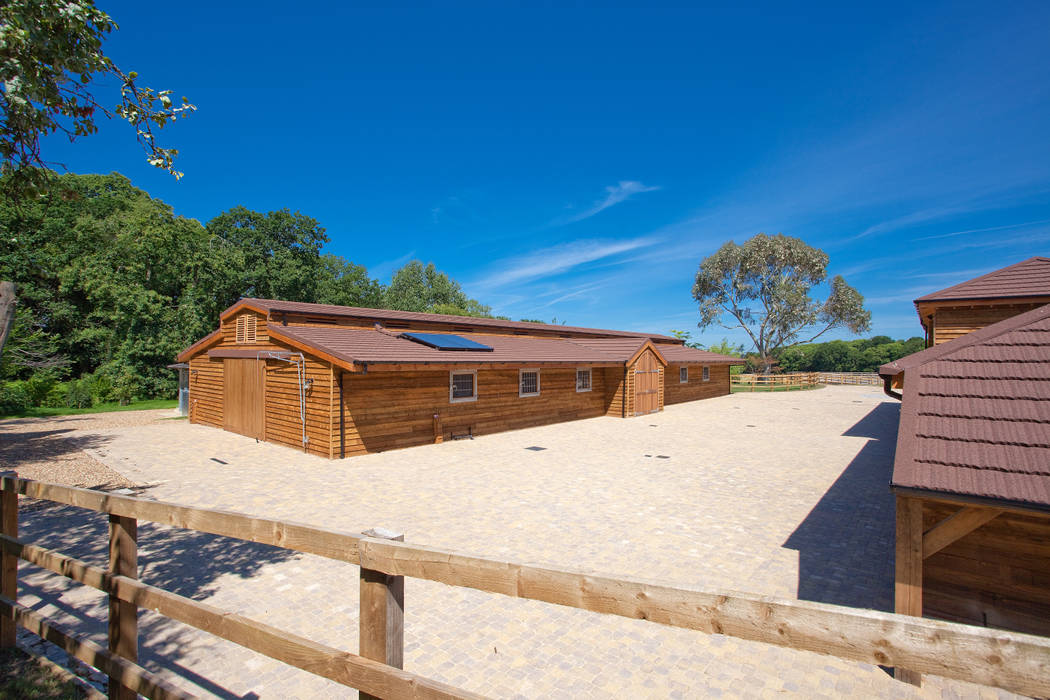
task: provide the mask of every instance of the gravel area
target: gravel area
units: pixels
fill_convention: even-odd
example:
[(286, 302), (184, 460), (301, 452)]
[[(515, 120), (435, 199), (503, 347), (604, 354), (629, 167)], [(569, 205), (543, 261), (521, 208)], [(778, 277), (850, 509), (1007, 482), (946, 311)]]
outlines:
[(0, 421), (0, 470), (16, 470), (21, 477), (88, 488), (108, 489), (134, 487), (136, 484), (87, 454), (83, 450), (105, 446), (119, 432), (135, 426), (145, 425), (173, 417), (172, 409), (159, 409), (39, 418), (20, 418)]

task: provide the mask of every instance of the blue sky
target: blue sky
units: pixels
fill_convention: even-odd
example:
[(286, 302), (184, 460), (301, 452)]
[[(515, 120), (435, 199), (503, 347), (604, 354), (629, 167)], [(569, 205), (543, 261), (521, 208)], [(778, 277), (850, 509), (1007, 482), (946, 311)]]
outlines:
[(382, 280), (409, 258), (432, 261), (497, 313), (591, 326), (658, 331), (687, 328), (707, 342), (744, 336), (715, 327), (700, 333), (690, 288), (699, 261), (728, 239), (740, 241), (759, 231), (797, 236), (831, 255), (830, 273), (840, 273), (867, 298), (875, 333), (904, 337), (921, 333), (911, 299), (1050, 248), (1050, 3), (913, 3), (858, 6), (637, 7), (510, 8), (487, 4), (395, 9), (300, 3), (136, 3), (99, 0), (120, 25), (106, 49), (124, 70), (137, 70), (147, 84), (187, 95), (200, 111), (162, 134), (162, 142), (180, 149), (181, 182), (147, 165), (127, 126), (114, 121), (73, 146), (52, 139), (48, 154), (75, 172), (121, 172), (182, 215), (205, 221), (236, 204), (263, 211), (287, 207), (317, 218), (332, 239), (329, 249), (367, 267)]

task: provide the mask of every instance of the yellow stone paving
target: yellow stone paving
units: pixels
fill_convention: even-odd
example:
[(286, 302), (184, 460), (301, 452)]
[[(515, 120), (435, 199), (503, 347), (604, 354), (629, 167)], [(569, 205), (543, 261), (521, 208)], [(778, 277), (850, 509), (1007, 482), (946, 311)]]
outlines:
[[(899, 405), (870, 387), (831, 387), (810, 392), (736, 395), (669, 407), (658, 415), (629, 419), (599, 418), (331, 462), (180, 420), (100, 432), (89, 453), (141, 485), (148, 497), (292, 520), (357, 532), (376, 526), (403, 531), (411, 542), (475, 553), (691, 585), (884, 609), (891, 607), (893, 503), (888, 488)], [(879, 668), (820, 655), (409, 579), (406, 585), (406, 669), (494, 697), (966, 697), (1014, 697), (1002, 691), (927, 676), (922, 690), (898, 683)], [(328, 560), (151, 525), (140, 527), (142, 579), (351, 652), (357, 648), (357, 567)], [(344, 698), (351, 691), (145, 612), (143, 662), (202, 694), (221, 698)], [(104, 561), (104, 520), (55, 506), (26, 512), (26, 536), (95, 561)], [(26, 568), (21, 600), (103, 639), (104, 604), (100, 597)]]

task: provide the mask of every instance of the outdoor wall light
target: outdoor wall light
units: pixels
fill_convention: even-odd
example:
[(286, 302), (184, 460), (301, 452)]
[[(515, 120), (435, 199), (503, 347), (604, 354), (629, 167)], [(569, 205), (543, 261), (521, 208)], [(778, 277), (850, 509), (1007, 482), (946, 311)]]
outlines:
[(304, 384), (304, 389), (309, 392), (312, 387), (314, 380), (311, 378), (307, 378)]

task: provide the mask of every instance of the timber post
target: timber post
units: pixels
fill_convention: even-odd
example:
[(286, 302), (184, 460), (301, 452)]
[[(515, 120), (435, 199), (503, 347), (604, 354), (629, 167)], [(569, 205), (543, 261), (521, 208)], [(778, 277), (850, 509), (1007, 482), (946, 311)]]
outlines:
[[(3, 479), (0, 494), (0, 531), (5, 536), (18, 539), (18, 496), (15, 479), (17, 475), (15, 471), (2, 472)], [(0, 596), (12, 601), (17, 601), (17, 587), (18, 555), (4, 549), (0, 559)], [(10, 648), (16, 645), (16, 620), (5, 616), (0, 619), (0, 648)]]
[[(921, 618), (923, 613), (922, 593), (923, 581), (923, 508), (921, 500), (897, 495), (896, 502), (895, 596), (895, 613), (909, 615)], [(921, 673), (897, 667), (894, 671), (894, 677), (903, 682), (921, 686)]]
[[(404, 576), (390, 575), (383, 572), (361, 567), (360, 574), (359, 656), (403, 670), (404, 648)], [(404, 534), (376, 528), (361, 533), (365, 536), (404, 542)], [(362, 692), (360, 696), (363, 700), (375, 697)]]
[[(120, 658), (133, 663), (137, 662), (138, 656), (137, 616), (138, 607), (135, 603), (122, 600), (110, 591), (109, 598), (109, 618), (108, 629), (109, 651)], [(138, 579), (137, 552), (137, 522), (136, 518), (109, 514), (109, 561), (108, 574)], [(137, 692), (123, 685), (119, 679), (111, 676), (108, 685), (108, 695), (111, 700), (136, 700)]]

